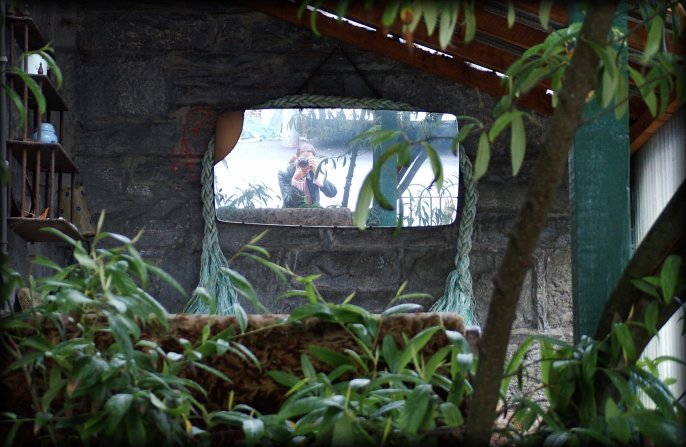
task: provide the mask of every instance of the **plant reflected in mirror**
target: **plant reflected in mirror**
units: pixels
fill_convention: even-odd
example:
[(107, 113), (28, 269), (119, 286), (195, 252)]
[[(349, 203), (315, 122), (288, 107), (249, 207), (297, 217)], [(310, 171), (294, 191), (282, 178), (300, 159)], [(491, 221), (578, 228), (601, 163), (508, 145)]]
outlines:
[(298, 109), (255, 109), (245, 111), (241, 135), (233, 148), (217, 148), (219, 153), (228, 149), (230, 153), (215, 165), (215, 204), (219, 220), (230, 222), (316, 226), (353, 226), (353, 215), (363, 184), (374, 168), (380, 166), (374, 187), (379, 187), (387, 203), (372, 202), (366, 218), (367, 226), (407, 227), (449, 225), (457, 219), (460, 162), (450, 148), (458, 130), (457, 118), (451, 114), (410, 111), (332, 108), (303, 108)]

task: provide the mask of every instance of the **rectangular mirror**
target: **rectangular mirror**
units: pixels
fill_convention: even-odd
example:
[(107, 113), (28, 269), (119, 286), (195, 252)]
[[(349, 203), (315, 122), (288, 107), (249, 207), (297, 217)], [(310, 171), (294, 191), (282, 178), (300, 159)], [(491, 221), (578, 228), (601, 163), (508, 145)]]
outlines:
[[(215, 164), (215, 205), (218, 219), (225, 222), (310, 226), (353, 226), (352, 216), (363, 181), (386, 150), (401, 141), (408, 141), (410, 162), (401, 169), (397, 169), (395, 156), (385, 161), (381, 173), (381, 190), (390, 203), (395, 204), (394, 210), (383, 209), (374, 201), (370, 209), (367, 226), (397, 226), (399, 221), (403, 227), (450, 225), (457, 218), (459, 183), (459, 159), (451, 151), (451, 144), (458, 131), (457, 118), (452, 114), (410, 111), (333, 108), (300, 108), (296, 109), (254, 109), (245, 111), (242, 116), (242, 129), (234, 125), (236, 136), (228, 143), (220, 136), (223, 124), (219, 119), (216, 143), (227, 147), (217, 147), (217, 154), (229, 153)], [(435, 183), (427, 143), (439, 157), (443, 167), (443, 183), (439, 189)]]

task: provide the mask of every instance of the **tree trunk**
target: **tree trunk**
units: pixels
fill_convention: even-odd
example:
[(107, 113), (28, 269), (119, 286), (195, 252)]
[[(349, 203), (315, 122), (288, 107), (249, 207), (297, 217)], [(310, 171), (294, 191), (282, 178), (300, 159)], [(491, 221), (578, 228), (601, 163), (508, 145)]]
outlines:
[(565, 76), (565, 82), (559, 93), (559, 104), (552, 118), (543, 143), (543, 149), (534, 169), (523, 205), (520, 209), (509, 240), (505, 255), (494, 279), (494, 289), (481, 343), (478, 370), (475, 378), (474, 395), (469, 405), (470, 411), (467, 420), (467, 445), (488, 445), (491, 435), (509, 338), (524, 279), (532, 263), (532, 256), (542, 231), (545, 227), (555, 192), (563, 179), (568, 152), (581, 119), (585, 100), (595, 86), (598, 57), (587, 42), (592, 41), (604, 47), (614, 16), (617, 1), (590, 1), (574, 56)]

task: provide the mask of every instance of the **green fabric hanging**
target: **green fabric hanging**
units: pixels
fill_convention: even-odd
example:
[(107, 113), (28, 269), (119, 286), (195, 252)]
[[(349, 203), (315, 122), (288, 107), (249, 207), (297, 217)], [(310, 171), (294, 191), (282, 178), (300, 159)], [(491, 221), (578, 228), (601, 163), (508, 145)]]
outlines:
[[(204, 231), (200, 275), (198, 287), (203, 287), (216, 298), (217, 304), (215, 313), (221, 315), (231, 315), (235, 313), (233, 305), (238, 304), (237, 291), (227, 275), (221, 272), (221, 268), (229, 266), (220, 246), (218, 238), (214, 200), (214, 138), (208, 143), (208, 149), (203, 158), (202, 173), (201, 177)], [(186, 305), (183, 311), (187, 313), (206, 314), (210, 312), (210, 306), (195, 293)]]
[(449, 273), (446, 283), (444, 295), (431, 306), (430, 311), (435, 312), (459, 313), (468, 325), (477, 325), (471, 275), (469, 269), (470, 262), (469, 257), (472, 245), (472, 238), (477, 198), (477, 193), (473, 175), (473, 165), (460, 144), (460, 171), (464, 188), (464, 201), (458, 229), (457, 251), (455, 258), (455, 269)]

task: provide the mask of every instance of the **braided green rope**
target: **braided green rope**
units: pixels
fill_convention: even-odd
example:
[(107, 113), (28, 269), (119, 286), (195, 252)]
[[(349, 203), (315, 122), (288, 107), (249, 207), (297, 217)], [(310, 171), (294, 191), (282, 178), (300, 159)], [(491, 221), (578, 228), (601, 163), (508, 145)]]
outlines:
[[(469, 257), (477, 197), (473, 176), (473, 167), (463, 148), (460, 145), (460, 167), (465, 189), (464, 204), (458, 230), (457, 252), (455, 258), (455, 268), (448, 276), (443, 296), (429, 310), (435, 312), (447, 312), (460, 314), (467, 324), (476, 324), (471, 275), (469, 271)], [(214, 176), (213, 164), (214, 152), (214, 139), (212, 139), (203, 158), (202, 181), (202, 189), (204, 232), (199, 287), (203, 287), (217, 299), (216, 313), (224, 315), (233, 314), (233, 305), (238, 303), (236, 290), (227, 276), (222, 274), (220, 269), (228, 264), (218, 242), (213, 192)], [(368, 98), (358, 99), (304, 94), (283, 97), (263, 104), (254, 108), (286, 108), (317, 107), (391, 109), (419, 110), (413, 106), (389, 100)], [(209, 306), (195, 294), (185, 307), (184, 312), (193, 313), (209, 313)]]
[(430, 311), (435, 312), (458, 313), (463, 317), (467, 325), (477, 324), (476, 319), (471, 275), (469, 269), (470, 262), (469, 257), (472, 245), (471, 239), (473, 230), (477, 198), (477, 193), (473, 176), (473, 166), (461, 145), (460, 148), (460, 167), (464, 188), (464, 202), (458, 230), (457, 252), (455, 258), (455, 269), (449, 273), (446, 283), (444, 295), (431, 306)]
[[(227, 266), (227, 261), (220, 247), (218, 238), (213, 194), (214, 178), (214, 137), (208, 145), (208, 149), (203, 158), (202, 172), (201, 176), (204, 230), (200, 275), (198, 287), (204, 287), (217, 301), (216, 314), (223, 315), (230, 315), (234, 313), (233, 305), (238, 303), (237, 292), (230, 280), (220, 269)], [(195, 293), (186, 305), (184, 311), (188, 313), (207, 314), (210, 310), (210, 306)]]
[(314, 107), (353, 108), (386, 109), (394, 110), (398, 109), (407, 110), (421, 110), (410, 105), (389, 100), (372, 98), (351, 98), (305, 94), (293, 95), (283, 97), (269, 101), (256, 107), (256, 109), (275, 108), (291, 108)]

